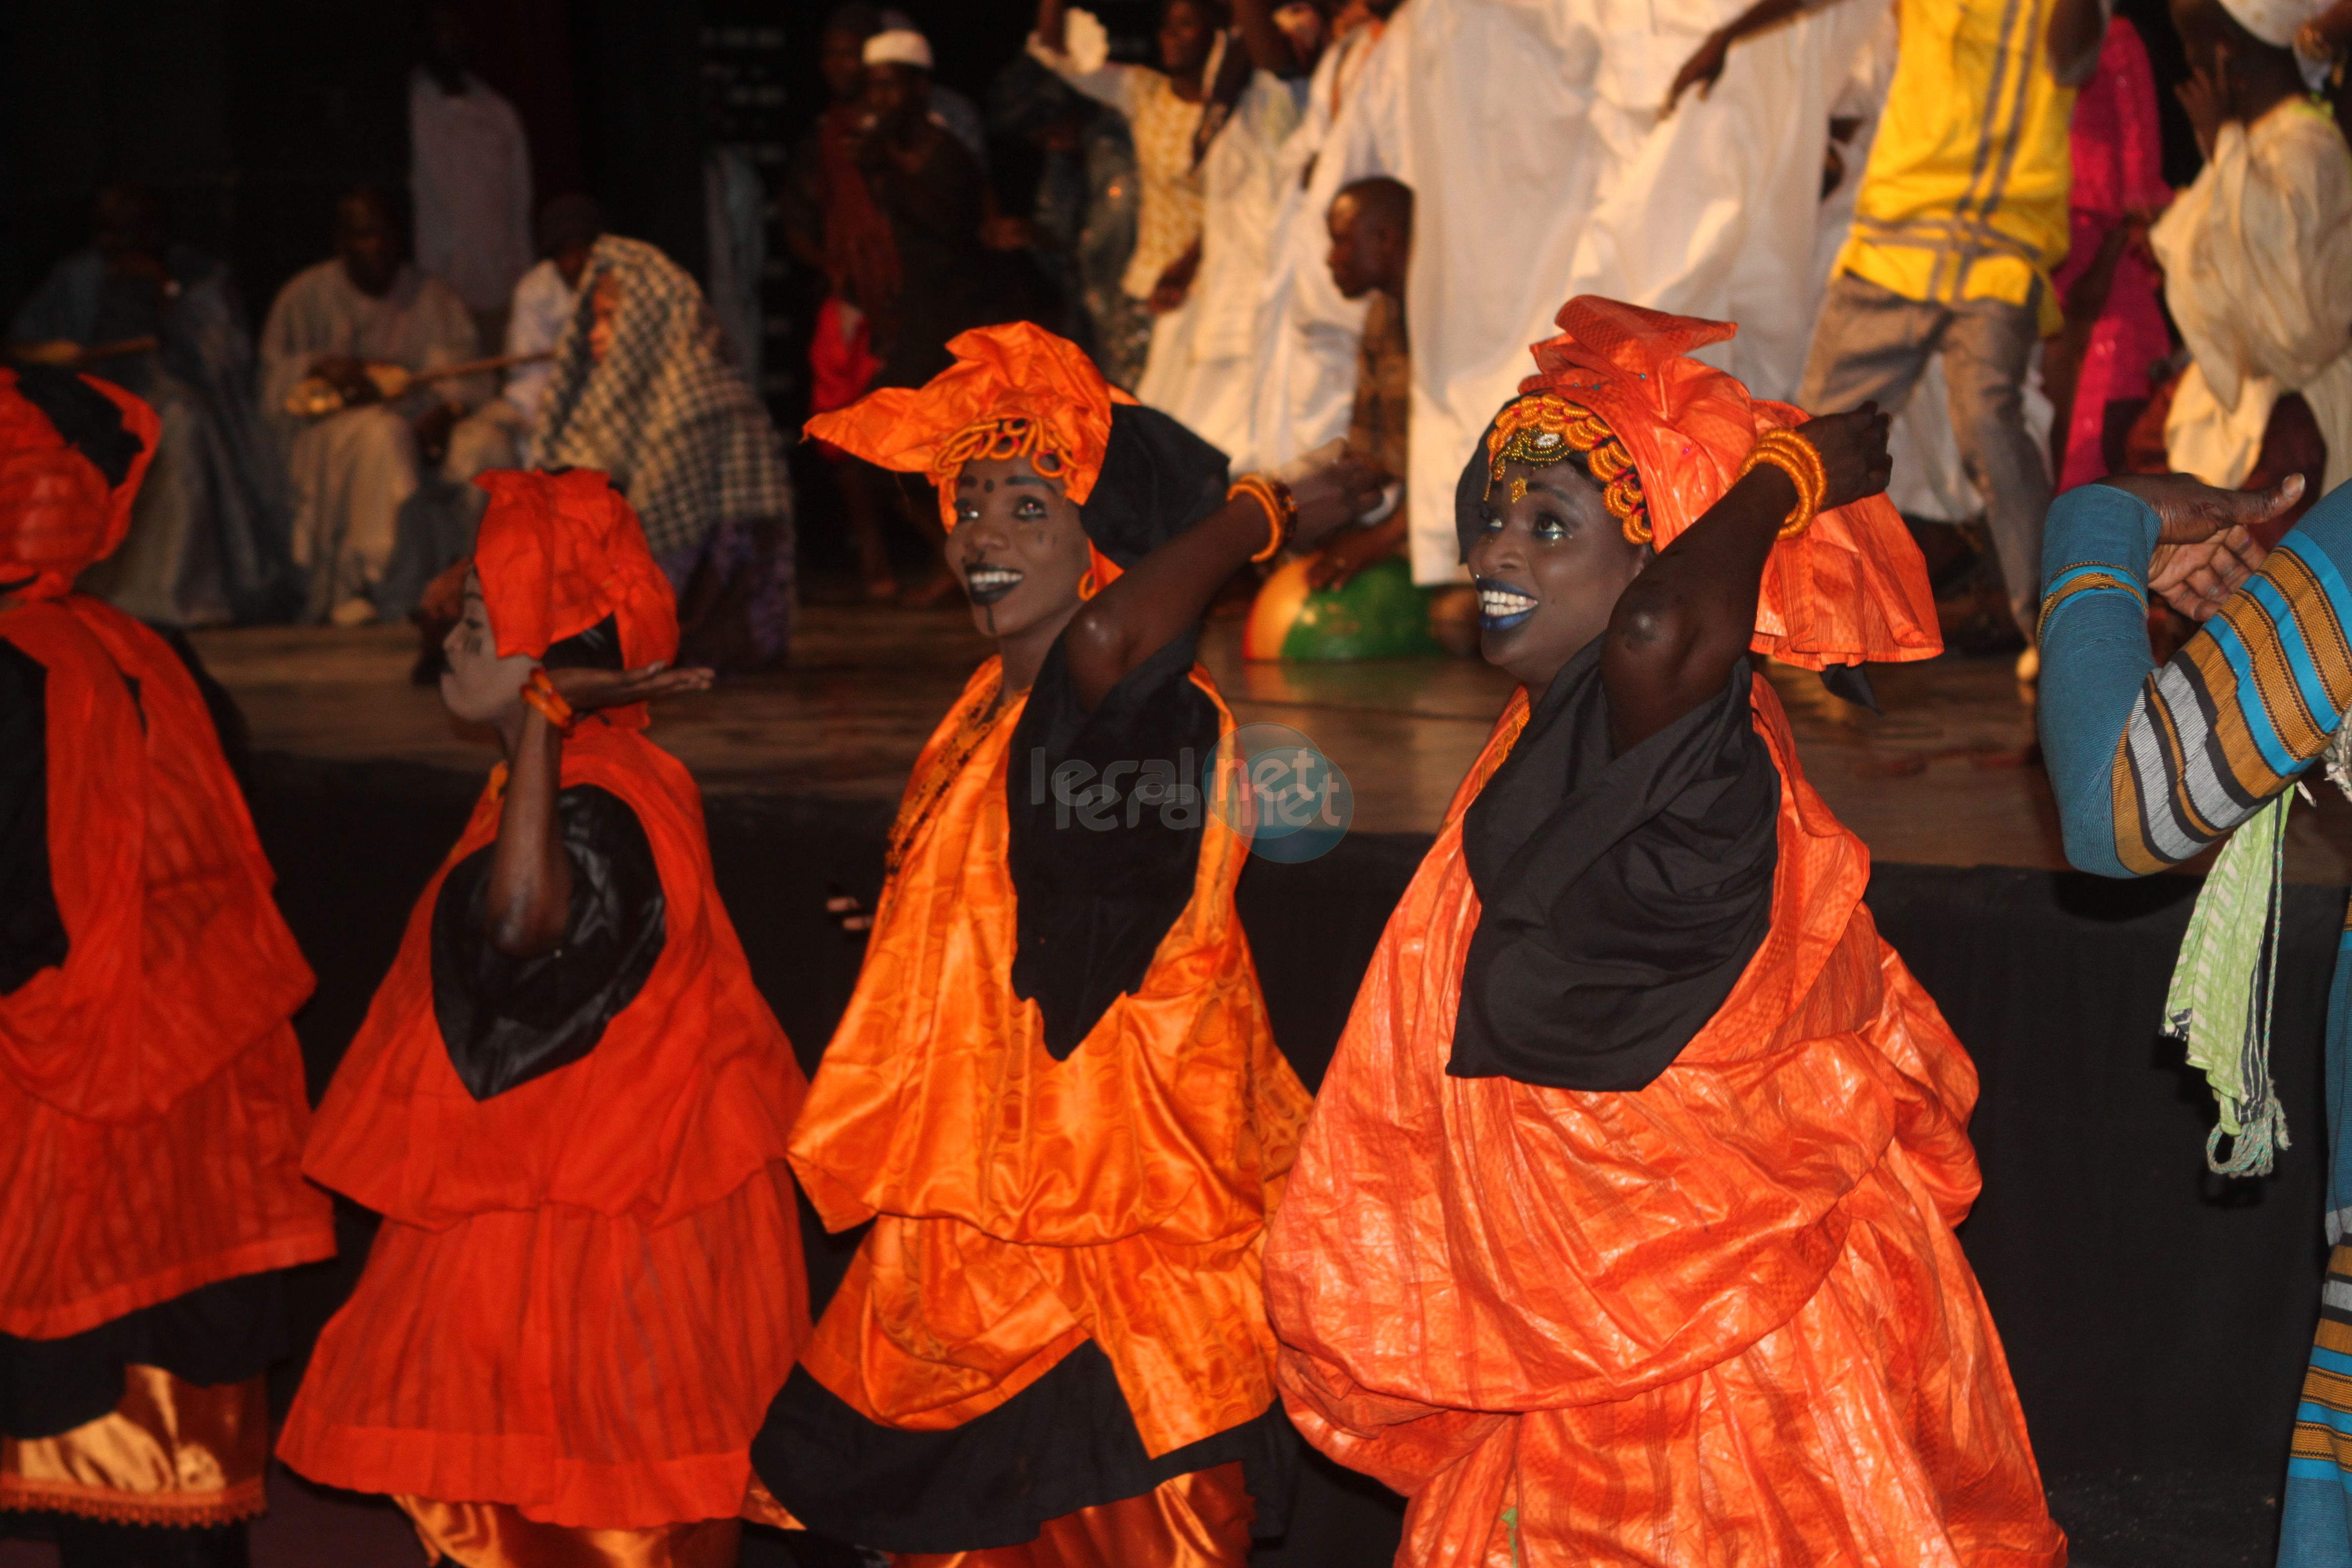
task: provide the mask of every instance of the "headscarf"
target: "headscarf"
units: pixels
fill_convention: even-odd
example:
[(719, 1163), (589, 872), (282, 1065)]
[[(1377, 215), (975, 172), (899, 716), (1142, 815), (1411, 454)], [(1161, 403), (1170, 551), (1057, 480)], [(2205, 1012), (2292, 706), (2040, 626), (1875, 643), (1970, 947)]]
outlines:
[[(630, 500), (653, 554), (660, 558), (698, 546), (722, 523), (791, 517), (792, 493), (781, 447), (765, 407), (726, 357), (717, 321), (692, 279), (652, 245), (611, 235), (598, 237), (582, 281), (580, 304), (559, 345), (539, 450), (542, 468), (574, 466), (603, 470)], [(602, 363), (592, 358), (589, 341), (595, 287), (607, 274), (619, 276), (623, 294), (613, 319), (611, 347)]]
[(134, 395), (95, 377), (56, 371), (0, 369), (0, 584), (9, 584), (31, 599), (64, 595), (83, 569), (114, 552), (127, 533), (132, 504), (154, 452), (161, 424), (152, 409)]
[[(499, 657), (544, 656), (551, 646), (596, 626), (609, 616), (615, 621), (623, 668), (633, 668), (675, 657), (679, 637), (673, 590), (648, 552), (642, 530), (628, 503), (600, 472), (576, 468), (559, 474), (504, 470), (486, 472), (474, 481), (491, 497), (478, 529), (474, 561)], [(642, 703), (600, 711), (615, 725), (635, 729), (647, 722)]]
[(1042, 476), (1056, 480), (1079, 510), (1093, 555), (1092, 590), (1099, 590), (1153, 549), (1219, 510), (1225, 502), (1227, 460), (1222, 452), (1166, 415), (1139, 405), (1108, 382), (1081, 348), (1028, 322), (967, 330), (947, 343), (955, 363), (920, 388), (883, 388), (844, 410), (815, 416), (805, 426), (807, 433), (886, 468), (926, 475), (937, 487), (943, 526), (956, 527), (955, 477), (968, 460), (1026, 457)]
[[(1729, 489), (1758, 437), (1768, 430), (1801, 425), (1808, 416), (1790, 405), (1754, 398), (1737, 378), (1687, 356), (1690, 350), (1735, 336), (1736, 325), (1664, 313), (1594, 296), (1578, 296), (1557, 317), (1561, 334), (1530, 347), (1538, 367), (1489, 426), (1456, 486), (1456, 533), (1465, 559), (1479, 529), (1496, 432), (1508, 441), (1525, 399), (1546, 396), (1567, 403), (1577, 442), (1592, 437), (1601, 461), (1591, 469), (1631, 535), (1644, 526), (1654, 547), (1663, 551)], [(1814, 670), (1873, 661), (1906, 662), (1935, 657), (1943, 648), (1924, 562), (1894, 507), (1882, 494), (1822, 513), (1802, 534), (1775, 545), (1764, 574), (1751, 647), (1756, 652)], [(1614, 446), (1631, 461), (1630, 471), (1604, 476)]]

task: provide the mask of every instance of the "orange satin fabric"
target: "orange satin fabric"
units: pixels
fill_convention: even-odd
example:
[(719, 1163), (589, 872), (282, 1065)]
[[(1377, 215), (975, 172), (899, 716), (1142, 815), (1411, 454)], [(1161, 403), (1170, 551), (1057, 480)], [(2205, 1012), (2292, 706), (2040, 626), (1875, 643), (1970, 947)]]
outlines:
[(16, 390), (16, 372), (0, 367), (0, 583), (31, 582), (15, 590), (30, 598), (54, 598), (67, 594), (82, 568), (111, 553), (126, 536), (135, 496), (154, 457), (161, 422), (153, 410), (136, 395), (94, 376), (82, 375), (81, 382), (113, 402), (140, 447), (121, 483), (110, 488), (98, 467), (68, 445), (43, 412)]
[[(1520, 393), (1550, 392), (1583, 405), (1604, 419), (1635, 460), (1657, 548), (1663, 551), (1731, 487), (1759, 435), (1803, 423), (1810, 416), (1792, 405), (1753, 397), (1738, 379), (1686, 355), (1688, 350), (1735, 336), (1735, 325), (1663, 313), (1594, 296), (1578, 296), (1557, 317), (1562, 334), (1532, 346), (1538, 371), (1520, 383)], [(1751, 647), (1757, 652), (1811, 669), (1830, 663), (1898, 662), (1935, 658), (1943, 649), (1931, 586), (1918, 551), (1892, 504), (1882, 495), (1820, 514), (1803, 534), (1775, 545), (1765, 570)]]
[(400, 952), (323, 1101), (304, 1167), (313, 1178), (386, 1216), (357, 1291), (323, 1333), (279, 1445), (287, 1462), (311, 1479), (358, 1489), (512, 1503), (541, 1523), (633, 1529), (736, 1514), (750, 1479), (747, 1447), (807, 1328), (807, 1297), (784, 1145), (805, 1085), (783, 1033), (757, 991), (712, 878), (698, 795), (684, 767), (639, 734), (588, 721), (564, 744), (562, 784), (601, 785), (634, 808), (652, 847), (667, 900), (665, 945), (641, 993), (610, 1022), (591, 1055), (480, 1103), (452, 1068), (433, 1013), (430, 939), (433, 908), (450, 866), (496, 838), (506, 774), (498, 769), (469, 825), (417, 904)]
[[(908, 809), (939, 795), (881, 896), (861, 978), (793, 1131), (791, 1158), (813, 1203), (831, 1229), (880, 1215), (802, 1356), (813, 1376), (873, 1421), (907, 1429), (952, 1428), (1002, 1405), (1090, 1338), (1108, 1355), (1148, 1451), (1156, 1456), (1254, 1418), (1273, 1402), (1272, 1342), (1258, 1279), (1265, 1224), (1289, 1166), (1309, 1100), (1275, 1046), (1232, 893), (1249, 847), (1213, 810), (1207, 817), (1192, 899), (1161, 943), (1139, 992), (1120, 996), (1066, 1061), (1047, 1053), (1038, 1008), (1012, 991), (1016, 913), (1006, 846), (1008, 749), (1024, 700), (1010, 698), (950, 781), (934, 777), (952, 742), (993, 700), (1001, 669), (986, 662), (917, 761)], [(1194, 671), (1229, 734), (1233, 722), (1204, 670)]]
[(125, 1396), (111, 1414), (54, 1437), (26, 1441), (0, 1435), (0, 1509), (60, 1512), (121, 1523), (190, 1527), (228, 1523), (264, 1511), (264, 1477), (268, 1453), (268, 1409), (265, 1377), (215, 1387), (188, 1384), (158, 1368), (134, 1364), (125, 1366)]
[(408, 1516), (430, 1558), (472, 1568), (736, 1568), (740, 1542), (740, 1520), (713, 1519), (640, 1530), (587, 1529), (540, 1523), (507, 1504), (444, 1501), (402, 1494), (394, 1500)]
[[(679, 637), (673, 590), (651, 556), (636, 515), (603, 471), (576, 468), (559, 473), (501, 470), (484, 473), (474, 481), (491, 497), (477, 533), (474, 560), (499, 657), (543, 654), (551, 644), (592, 628), (609, 616), (614, 618), (624, 668), (635, 668), (675, 657)], [(608, 727), (642, 730), (650, 720), (645, 703), (599, 710)]]
[(0, 610), (0, 635), (46, 668), (47, 836), (53, 890), (70, 942), (64, 964), (42, 970), (0, 1001), (0, 1331), (37, 1340), (68, 1336), (215, 1280), (332, 1255), (331, 1213), (324, 1197), (301, 1181), (299, 1161), (310, 1114), (290, 1016), (310, 993), (313, 979), (272, 899), (273, 877), (193, 678), (159, 637), (95, 599), (67, 594)]
[(950, 1553), (889, 1554), (894, 1568), (1243, 1568), (1249, 1561), (1255, 1505), (1245, 1485), (1243, 1466), (1237, 1461), (1173, 1478), (1148, 1494), (1080, 1510), (1045, 1522), (1034, 1541), (1014, 1546)]
[[(1132, 396), (1108, 383), (1090, 357), (1076, 344), (1025, 321), (966, 330), (947, 342), (955, 363), (920, 388), (886, 388), (868, 395), (848, 407), (814, 416), (803, 426), (806, 434), (887, 469), (928, 475), (934, 473), (942, 448), (952, 437), (982, 420), (1013, 417), (1029, 419), (1039, 427), (1043, 447), (1061, 458), (1060, 481), (1069, 500), (1081, 506), (1091, 493), (1108, 451), (1114, 404), (1134, 404)], [(951, 531), (957, 521), (952, 481), (939, 487), (942, 524)]]
[(1325, 1083), (1268, 1248), (1267, 1284), (1289, 1410), (1311, 1442), (1412, 1497), (1401, 1563), (1496, 1568), (1517, 1563), (1902, 1568), (2063, 1563), (1996, 1333), (1953, 1232), (1979, 1186), (1965, 1125), (1977, 1091), (1972, 1063), (1863, 907), (1868, 854), (1805, 783), (1779, 700), (1759, 675), (1754, 716), (1783, 779), (1772, 927), (1730, 997), (1658, 1080), (1637, 1093), (1588, 1093), (1445, 1075), (1462, 966), (1480, 908), (1461, 850), (1461, 817), (1525, 724), (1526, 694), (1515, 697), (1384, 933)]

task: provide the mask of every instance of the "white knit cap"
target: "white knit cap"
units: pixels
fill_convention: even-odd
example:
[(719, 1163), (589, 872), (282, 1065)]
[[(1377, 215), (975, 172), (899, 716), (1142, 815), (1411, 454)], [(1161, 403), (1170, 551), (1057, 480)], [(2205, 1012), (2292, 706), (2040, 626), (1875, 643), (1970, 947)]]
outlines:
[(908, 28), (891, 28), (868, 37), (863, 47), (863, 62), (867, 65), (891, 64), (913, 67), (928, 71), (933, 69), (933, 57), (928, 42), (921, 33)]

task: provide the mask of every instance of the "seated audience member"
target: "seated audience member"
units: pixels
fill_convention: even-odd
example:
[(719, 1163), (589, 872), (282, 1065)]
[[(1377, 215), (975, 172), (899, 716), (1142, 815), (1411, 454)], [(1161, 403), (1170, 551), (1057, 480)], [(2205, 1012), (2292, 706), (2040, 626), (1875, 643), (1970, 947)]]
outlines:
[[(428, 470), (458, 481), (514, 462), (511, 441), (496, 422), (472, 414), (492, 396), (488, 375), (422, 382), (387, 399), (383, 384), (398, 375), (469, 362), (479, 353), (474, 324), (454, 289), (408, 263), (400, 216), (393, 202), (379, 191), (362, 188), (337, 207), (336, 257), (299, 273), (280, 290), (264, 327), (261, 396), (287, 436), (295, 566), (308, 578), (305, 619), (357, 626), (378, 618), (375, 598), (395, 544), (398, 511)], [(341, 408), (317, 416), (287, 413), (287, 398), (313, 376), (341, 395)]]
[[(1328, 262), (1335, 284), (1345, 300), (1370, 299), (1360, 348), (1358, 379), (1348, 441), (1351, 452), (1377, 465), (1399, 484), (1407, 478), (1411, 361), (1405, 314), (1405, 291), (1412, 243), (1412, 192), (1402, 183), (1381, 175), (1345, 186), (1331, 205), (1328, 219), (1331, 243)], [(1384, 520), (1339, 532), (1318, 553), (1308, 575), (1316, 587), (1341, 586), (1364, 567), (1398, 552), (1407, 538), (1409, 516), (1402, 501)]]
[(589, 467), (608, 472), (641, 520), (650, 549), (677, 594), (682, 661), (718, 668), (749, 668), (781, 661), (788, 647), (794, 608), (793, 500), (780, 443), (764, 405), (727, 358), (716, 321), (694, 280), (654, 246), (606, 234), (595, 240), (581, 282), (586, 303), (561, 341), (536, 444), (540, 468)]
[[(94, 568), (81, 588), (146, 621), (180, 626), (278, 618), (289, 613), (288, 510), (282, 472), (253, 396), (255, 348), (227, 268), (192, 247), (168, 241), (162, 195), (148, 186), (110, 186), (98, 198), (90, 245), (61, 259), (9, 324), (17, 359), (79, 367), (148, 401), (163, 422), (160, 441), (121, 547)], [(151, 346), (138, 352), (85, 353), (143, 341)]]
[[(2164, 426), (2168, 466), (2224, 489), (2269, 487), (2294, 471), (2305, 474), (2305, 506), (2352, 475), (2352, 153), (2327, 108), (2313, 99), (2294, 49), (2294, 7), (2231, 0), (2177, 0), (2172, 10), (2193, 74), (2179, 94), (2208, 157), (2204, 169), (2149, 234), (2165, 275), (2166, 301), (2195, 360), (2174, 391)], [(2267, 525), (2270, 539), (2300, 514), (2299, 508)]]
[(578, 194), (554, 199), (541, 211), (538, 227), (540, 261), (515, 285), (503, 351), (510, 358), (546, 354), (551, 357), (515, 365), (507, 370), (500, 400), (509, 409), (520, 458), (527, 465), (531, 461), (537, 432), (556, 371), (551, 358), (579, 306), (581, 284), (596, 240), (605, 231), (602, 209), (593, 197)]

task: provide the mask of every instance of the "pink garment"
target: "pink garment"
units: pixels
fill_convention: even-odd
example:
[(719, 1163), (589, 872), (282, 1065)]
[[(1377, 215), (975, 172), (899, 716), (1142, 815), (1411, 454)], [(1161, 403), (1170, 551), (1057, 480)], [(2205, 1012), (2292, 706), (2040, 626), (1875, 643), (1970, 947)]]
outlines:
[[(2155, 85), (2146, 48), (2132, 24), (2117, 16), (2107, 30), (2095, 75), (2080, 91), (2072, 123), (2071, 249), (2053, 279), (2062, 297), (2088, 271), (2106, 237), (2134, 210), (2152, 213), (2168, 205), (2173, 194), (2163, 179)], [(2077, 384), (2057, 488), (2063, 490), (2104, 477), (2110, 471), (2101, 450), (2106, 406), (2113, 401), (2150, 395), (2148, 366), (2172, 351), (2159, 300), (2162, 279), (2138, 257), (2126, 251), (2116, 264), (2111, 289), (2093, 331)]]

